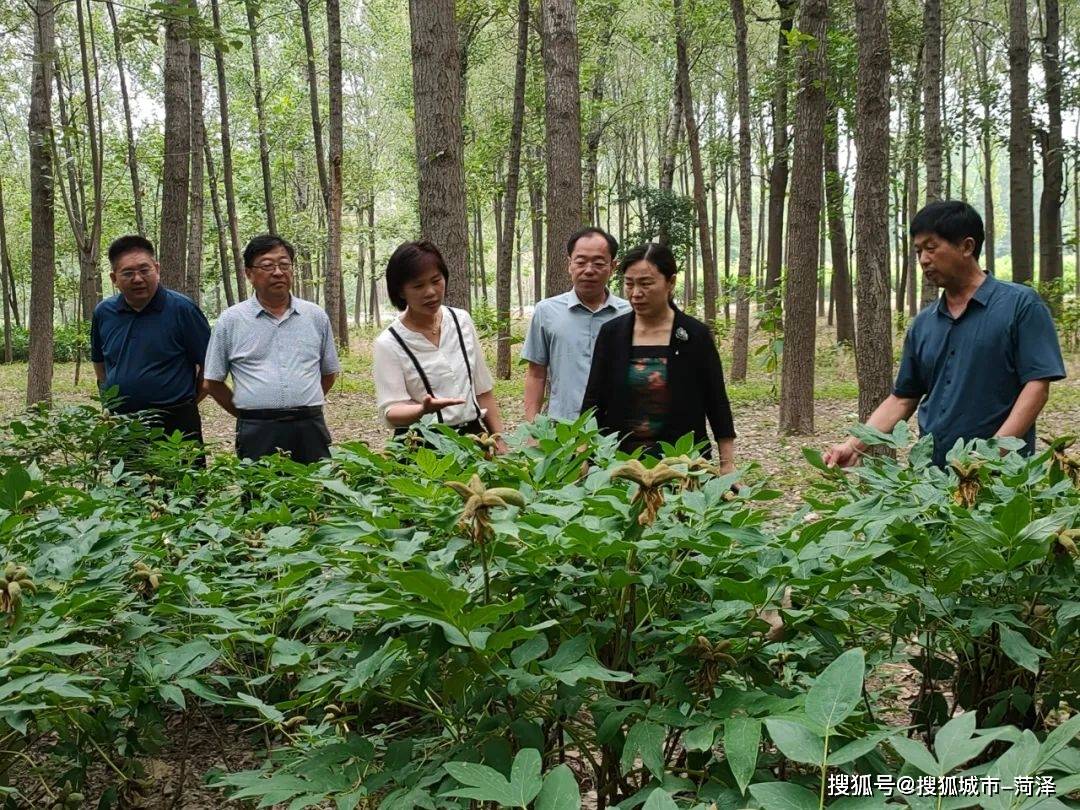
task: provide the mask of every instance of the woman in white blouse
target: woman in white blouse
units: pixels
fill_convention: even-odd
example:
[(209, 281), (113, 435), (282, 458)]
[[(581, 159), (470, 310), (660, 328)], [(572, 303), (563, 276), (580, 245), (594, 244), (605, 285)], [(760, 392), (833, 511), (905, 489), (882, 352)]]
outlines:
[(445, 262), (437, 247), (427, 240), (400, 244), (389, 260), (386, 272), (386, 282), (390, 300), (401, 313), (377, 338), (374, 344), (374, 371), (379, 414), (385, 424), (400, 431), (428, 414), (435, 414), (438, 422), (447, 424), (462, 434), (501, 433), (504, 426), (493, 393), (493, 382), (471, 317), (467, 311), (443, 305), (449, 273)]

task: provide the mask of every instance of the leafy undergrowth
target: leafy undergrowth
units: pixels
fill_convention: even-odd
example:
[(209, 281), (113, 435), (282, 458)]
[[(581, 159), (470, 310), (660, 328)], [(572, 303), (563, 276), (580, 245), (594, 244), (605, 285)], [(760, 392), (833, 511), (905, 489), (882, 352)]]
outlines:
[[(782, 494), (758, 483), (732, 493), (735, 476), (720, 477), (685, 444), (660, 465), (629, 463), (589, 424), (537, 424), (501, 458), (473, 440), (430, 431), (427, 446), (393, 443), (378, 453), (357, 442), (336, 449), (334, 460), (310, 468), (276, 458), (251, 465), (220, 455), (203, 471), (181, 442), (162, 442), (135, 423), (84, 406), (27, 416), (9, 426), (0, 461), (1, 606), (8, 614), (0, 635), (0, 786), (9, 806), (77, 807), (88, 801), (87, 772), (104, 765), (111, 779), (96, 806), (137, 806), (149, 787), (143, 762), (161, 747), (166, 724), (179, 713), (210, 712), (259, 735), (261, 764), (253, 769), (203, 775), (226, 798), (266, 805), (449, 809), (477, 802), (551, 810), (580, 806), (764, 808), (983, 807), (1072, 807), (1066, 794), (1080, 788), (1078, 622), (1076, 541), (1080, 531), (1080, 468), (1063, 440), (1029, 460), (984, 443), (954, 448), (950, 470), (931, 468), (927, 442), (916, 443), (904, 465), (873, 458), (854, 474), (825, 470), (815, 451), (805, 457), (822, 470), (803, 510), (781, 518), (769, 508)], [(981, 779), (1056, 779), (1056, 795), (832, 797), (846, 776), (962, 786)], [(921, 678), (909, 729), (889, 725), (868, 673), (900, 664), (914, 666)], [(907, 445), (904, 426), (894, 436), (866, 435), (881, 444)]]

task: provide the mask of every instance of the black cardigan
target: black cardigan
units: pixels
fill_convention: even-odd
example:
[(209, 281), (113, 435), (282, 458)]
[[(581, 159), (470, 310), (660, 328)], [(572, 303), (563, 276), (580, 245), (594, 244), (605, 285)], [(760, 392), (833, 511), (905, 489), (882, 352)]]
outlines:
[[(697, 442), (706, 442), (705, 454), (710, 454), (711, 447), (705, 425), (707, 418), (716, 439), (735, 438), (732, 414), (724, 383), (722, 365), (712, 337), (705, 324), (687, 315), (673, 306), (675, 311), (669, 347), (668, 373), (671, 407), (658, 440), (673, 443), (691, 431)], [(606, 322), (599, 332), (592, 357), (590, 376), (582, 404), (582, 412), (594, 407), (598, 424), (604, 432), (625, 434), (628, 430), (630, 400), (627, 380), (636, 314), (631, 312)]]

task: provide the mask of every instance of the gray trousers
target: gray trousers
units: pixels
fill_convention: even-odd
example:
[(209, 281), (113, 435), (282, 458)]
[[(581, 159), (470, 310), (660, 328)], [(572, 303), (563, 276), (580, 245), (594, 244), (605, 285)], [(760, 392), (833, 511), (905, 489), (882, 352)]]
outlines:
[(312, 463), (329, 457), (331, 438), (322, 413), (314, 415), (290, 419), (252, 418), (242, 415), (237, 419), (236, 432), (236, 453), (241, 458), (254, 460), (280, 451), (300, 463)]

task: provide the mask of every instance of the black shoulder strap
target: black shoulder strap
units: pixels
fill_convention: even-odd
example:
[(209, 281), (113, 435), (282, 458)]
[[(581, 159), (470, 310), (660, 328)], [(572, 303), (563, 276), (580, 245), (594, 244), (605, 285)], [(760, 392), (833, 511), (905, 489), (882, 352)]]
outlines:
[[(435, 397), (427, 376), (416, 356), (392, 326), (387, 329), (405, 352), (413, 364), (420, 377), (428, 396)], [(443, 423), (443, 417), (440, 410), (436, 410), (435, 413), (439, 423)]]
[(481, 410), (477, 401), (471, 368), (459, 320), (453, 308), (448, 306), (447, 309), (451, 315), (455, 325), (461, 352), (465, 363), (476, 413), (476, 419), (481, 422)]

